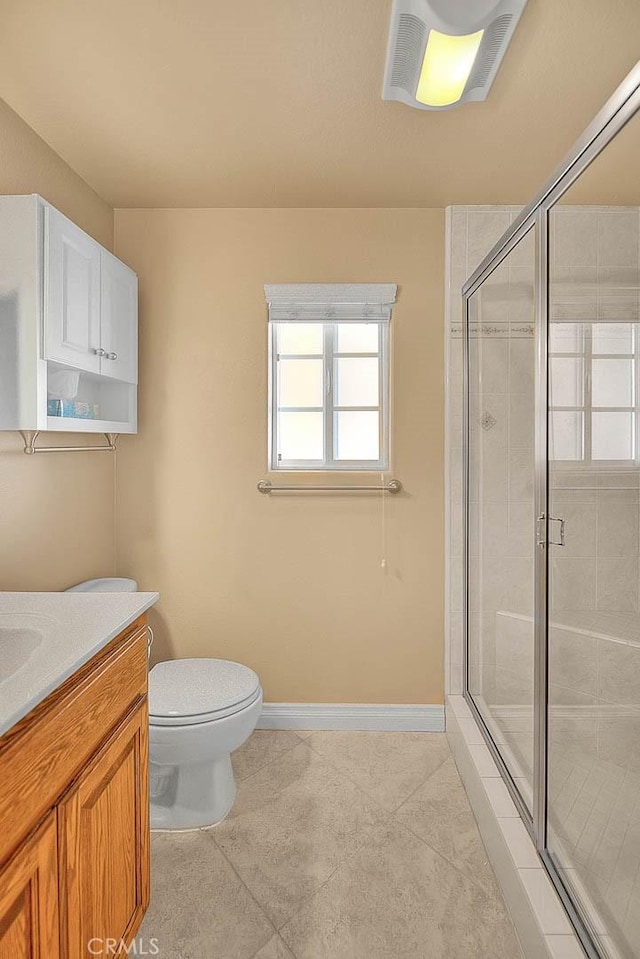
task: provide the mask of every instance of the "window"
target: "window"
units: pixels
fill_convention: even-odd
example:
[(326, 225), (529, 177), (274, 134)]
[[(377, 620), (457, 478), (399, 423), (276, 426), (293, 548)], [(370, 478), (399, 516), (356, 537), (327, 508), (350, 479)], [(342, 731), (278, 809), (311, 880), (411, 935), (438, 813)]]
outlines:
[(640, 428), (638, 388), (638, 368), (640, 349), (638, 324), (604, 322), (591, 324), (571, 323), (555, 323), (550, 326), (549, 376), (550, 384), (550, 455), (553, 460), (594, 463), (633, 464), (639, 457), (638, 432)]
[(389, 468), (389, 334), (390, 302), (376, 302), (371, 291), (389, 299), (389, 285), (357, 285), (295, 286), (295, 301), (288, 292), (280, 294), (286, 304), (279, 304), (273, 287), (267, 287), (270, 311), (270, 363), (269, 458), (271, 470), (381, 470)]

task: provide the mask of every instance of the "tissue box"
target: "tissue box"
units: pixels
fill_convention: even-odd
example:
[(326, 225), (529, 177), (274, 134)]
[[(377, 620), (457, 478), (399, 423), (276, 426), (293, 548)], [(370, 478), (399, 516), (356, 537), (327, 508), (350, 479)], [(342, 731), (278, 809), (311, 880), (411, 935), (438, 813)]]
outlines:
[(49, 398), (47, 402), (47, 414), (51, 416), (68, 417), (82, 419), (100, 419), (99, 405), (83, 401), (53, 399)]

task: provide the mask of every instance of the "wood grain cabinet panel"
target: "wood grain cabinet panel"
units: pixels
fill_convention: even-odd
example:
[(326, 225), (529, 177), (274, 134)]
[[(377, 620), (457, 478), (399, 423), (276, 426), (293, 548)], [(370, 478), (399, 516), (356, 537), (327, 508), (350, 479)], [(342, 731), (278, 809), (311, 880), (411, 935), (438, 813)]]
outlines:
[(149, 857), (148, 734), (146, 619), (142, 616), (0, 739), (0, 959), (85, 959), (97, 955), (126, 955), (149, 902)]
[(56, 812), (51, 812), (36, 832), (19, 849), (0, 872), (0, 959), (59, 959), (58, 882), (56, 826)]
[(59, 805), (59, 842), (61, 853), (61, 880), (66, 892), (62, 921), (64, 953), (68, 959), (81, 959), (96, 954), (101, 943), (116, 939), (124, 951), (140, 924), (149, 900), (148, 724), (146, 708), (143, 703), (125, 721), (80, 777), (76, 785)]
[[(148, 665), (145, 625), (139, 625), (133, 635), (128, 634), (102, 659), (64, 693), (56, 696), (54, 705), (37, 707), (35, 718), (27, 717), (24, 727), (8, 733), (0, 739), (0, 821), (3, 825), (0, 835), (0, 862), (4, 859), (55, 802), (105, 740), (109, 732), (141, 696), (146, 694)], [(15, 795), (20, 795), (20, 803), (15, 802)]]

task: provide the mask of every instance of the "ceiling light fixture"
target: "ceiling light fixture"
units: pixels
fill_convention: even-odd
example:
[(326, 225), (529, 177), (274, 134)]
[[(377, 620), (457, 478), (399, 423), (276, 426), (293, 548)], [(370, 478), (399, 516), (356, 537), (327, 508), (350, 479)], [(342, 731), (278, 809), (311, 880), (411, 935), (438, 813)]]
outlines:
[(527, 0), (394, 0), (392, 12), (382, 99), (399, 101), (418, 109), (429, 110), (448, 109), (461, 103), (485, 100)]

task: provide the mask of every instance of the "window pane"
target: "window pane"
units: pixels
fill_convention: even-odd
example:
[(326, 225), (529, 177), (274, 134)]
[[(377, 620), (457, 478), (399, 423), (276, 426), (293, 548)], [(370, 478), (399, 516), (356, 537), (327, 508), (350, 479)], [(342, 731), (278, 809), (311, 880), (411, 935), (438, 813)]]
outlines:
[(579, 412), (552, 411), (550, 415), (549, 426), (549, 447), (551, 460), (581, 460), (583, 456), (583, 414)]
[(283, 460), (323, 460), (323, 414), (319, 412), (280, 412), (278, 416), (278, 450)]
[(633, 384), (632, 361), (623, 359), (609, 359), (593, 358), (592, 387), (592, 403), (593, 407), (604, 406), (633, 406)]
[(323, 354), (323, 323), (279, 323), (278, 328), (279, 341), (278, 352), (282, 354)]
[(323, 361), (319, 359), (281, 359), (277, 364), (279, 375), (279, 407), (323, 407)]
[(550, 357), (550, 398), (552, 406), (582, 406), (583, 389), (582, 374), (582, 362), (580, 358), (566, 357)]
[(377, 406), (379, 401), (379, 392), (378, 375), (379, 367), (377, 358), (339, 358), (335, 360), (336, 374), (335, 406)]
[(580, 325), (571, 323), (558, 323), (552, 322), (549, 327), (549, 348), (552, 353), (576, 353), (581, 352), (581, 344), (582, 338)]
[(625, 412), (603, 413), (597, 412), (592, 414), (592, 460), (633, 460), (633, 450), (634, 414)]
[(338, 412), (334, 414), (334, 437), (337, 460), (379, 460), (379, 413), (371, 411), (348, 412)]
[(379, 324), (357, 323), (351, 324), (341, 323), (337, 327), (337, 352), (368, 353), (378, 353), (378, 340)]
[(627, 323), (617, 324), (609, 323), (594, 324), (592, 328), (593, 334), (593, 354), (600, 354), (613, 353), (628, 354), (633, 353), (633, 324)]

